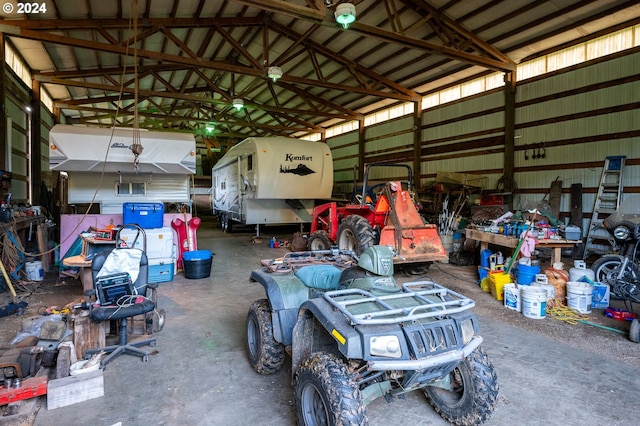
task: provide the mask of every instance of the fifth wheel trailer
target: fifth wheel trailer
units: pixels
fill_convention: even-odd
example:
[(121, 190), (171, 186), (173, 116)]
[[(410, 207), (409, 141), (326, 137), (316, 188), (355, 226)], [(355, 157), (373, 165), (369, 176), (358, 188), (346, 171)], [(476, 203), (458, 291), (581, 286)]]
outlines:
[(310, 222), (315, 199), (330, 199), (333, 185), (333, 163), (330, 149), (325, 143), (279, 137), (250, 137), (233, 146), (212, 168), (212, 207), (224, 230), (229, 232), (234, 222), (250, 225), (257, 225), (258, 234), (260, 225), (300, 224)]

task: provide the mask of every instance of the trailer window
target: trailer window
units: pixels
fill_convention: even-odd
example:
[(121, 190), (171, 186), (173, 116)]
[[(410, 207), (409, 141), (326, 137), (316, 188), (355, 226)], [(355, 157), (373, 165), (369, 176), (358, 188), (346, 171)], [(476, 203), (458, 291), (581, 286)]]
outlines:
[(252, 154), (247, 157), (247, 170), (250, 171), (253, 169), (253, 158)]
[(116, 194), (120, 196), (142, 195), (146, 195), (146, 183), (142, 182), (120, 182), (116, 184)]

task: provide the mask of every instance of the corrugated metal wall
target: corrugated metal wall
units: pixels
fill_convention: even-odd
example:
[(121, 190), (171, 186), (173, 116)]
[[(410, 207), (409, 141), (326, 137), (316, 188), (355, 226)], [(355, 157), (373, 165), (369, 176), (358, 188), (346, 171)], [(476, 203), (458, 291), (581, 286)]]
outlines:
[[(551, 182), (557, 178), (563, 182), (563, 193), (561, 201), (561, 216), (568, 217), (570, 209), (570, 187), (577, 182), (583, 186), (583, 208), (586, 225), (591, 212), (605, 157), (612, 155), (626, 155), (625, 192), (640, 192), (640, 52), (632, 51), (603, 58), (518, 83), (516, 95), (514, 178), (518, 191), (513, 207), (518, 208), (541, 200), (549, 189)], [(422, 187), (427, 187), (440, 171), (476, 174), (487, 177), (485, 192), (493, 191), (504, 170), (504, 113), (505, 95), (501, 89), (428, 109), (423, 111), (421, 131), (420, 180)], [(408, 116), (365, 128), (365, 162), (384, 160), (413, 164), (413, 116)], [(327, 140), (334, 157), (335, 181), (346, 193), (351, 191), (352, 171), (358, 160), (357, 131)]]

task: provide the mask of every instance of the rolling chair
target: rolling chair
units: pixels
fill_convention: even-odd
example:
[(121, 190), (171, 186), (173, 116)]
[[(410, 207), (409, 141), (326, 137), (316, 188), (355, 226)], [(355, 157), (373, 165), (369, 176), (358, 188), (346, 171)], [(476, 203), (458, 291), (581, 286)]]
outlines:
[[(128, 319), (138, 315), (145, 315), (145, 321), (156, 308), (156, 295), (157, 283), (148, 283), (148, 260), (144, 251), (137, 249), (121, 249), (117, 248), (97, 253), (92, 261), (91, 272), (95, 289), (84, 292), (86, 296), (99, 296), (97, 285), (100, 272), (111, 253), (117, 255), (135, 251), (140, 253), (139, 268), (137, 277), (133, 283), (132, 297), (120, 299), (120, 303), (106, 306), (95, 304), (90, 304), (89, 317), (96, 322), (109, 321), (119, 321), (119, 329), (118, 344), (89, 350), (85, 354), (86, 360), (92, 355), (104, 351), (107, 355), (100, 360), (101, 368), (104, 369), (109, 362), (118, 356), (125, 353), (141, 357), (143, 361), (148, 361), (148, 356), (153, 354), (138, 347), (148, 345), (154, 347), (157, 339), (151, 338), (128, 342), (127, 327)], [(137, 303), (127, 303), (136, 301), (137, 298)]]

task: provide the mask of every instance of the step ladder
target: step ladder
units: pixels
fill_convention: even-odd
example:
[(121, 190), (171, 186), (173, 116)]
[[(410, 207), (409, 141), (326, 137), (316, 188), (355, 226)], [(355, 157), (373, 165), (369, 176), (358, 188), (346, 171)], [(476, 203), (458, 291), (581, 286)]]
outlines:
[(607, 254), (613, 252), (617, 247), (614, 239), (603, 226), (603, 221), (619, 207), (623, 189), (623, 171), (626, 156), (608, 156), (605, 159), (599, 187), (596, 195), (591, 219), (586, 239), (583, 256), (585, 261), (590, 254)]

